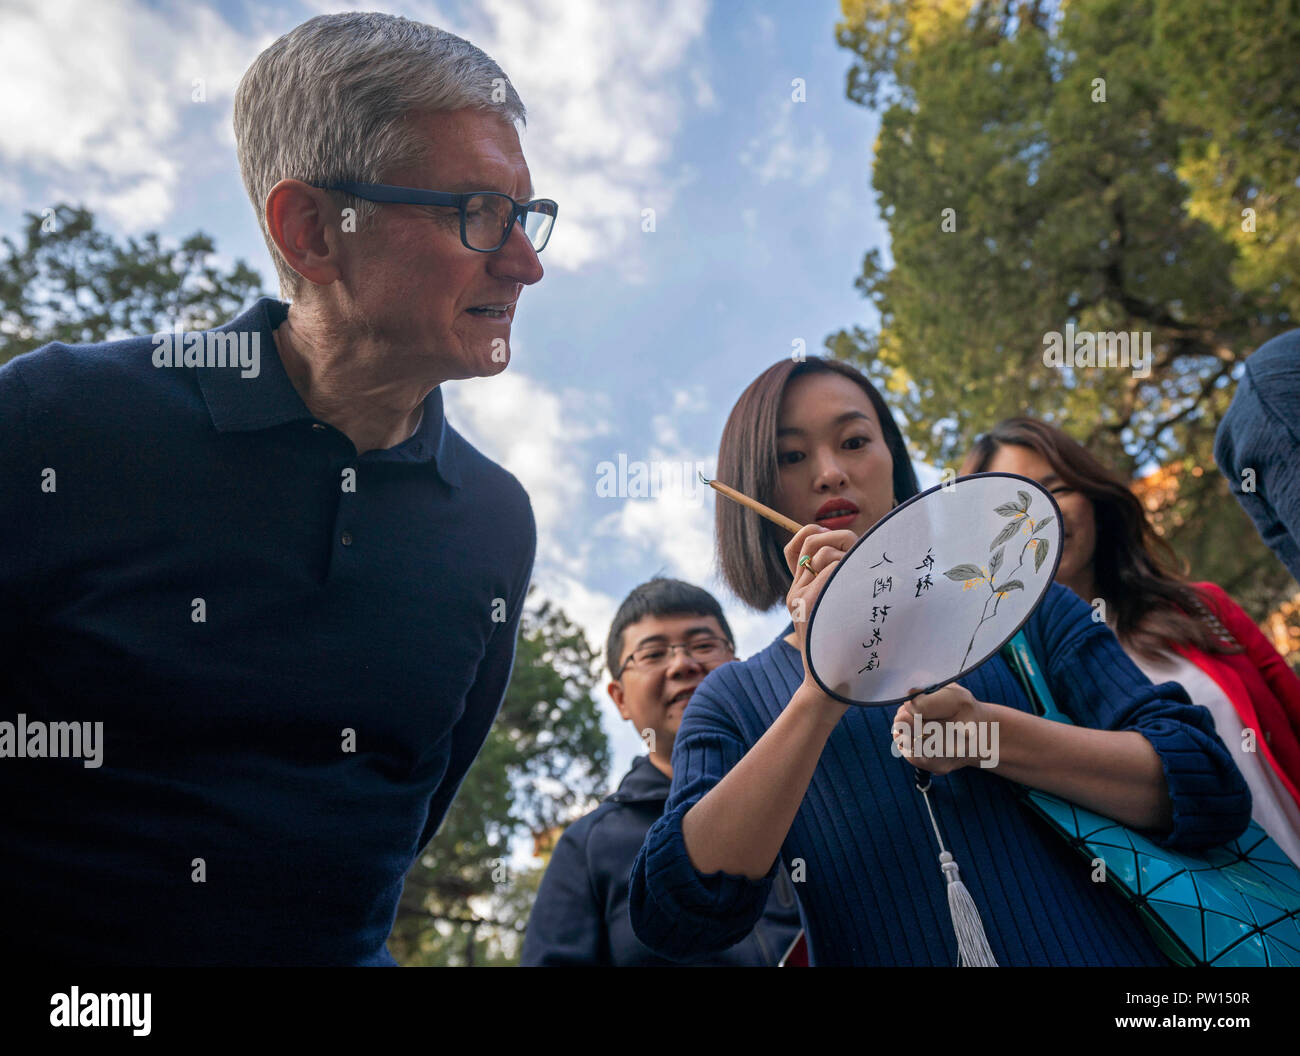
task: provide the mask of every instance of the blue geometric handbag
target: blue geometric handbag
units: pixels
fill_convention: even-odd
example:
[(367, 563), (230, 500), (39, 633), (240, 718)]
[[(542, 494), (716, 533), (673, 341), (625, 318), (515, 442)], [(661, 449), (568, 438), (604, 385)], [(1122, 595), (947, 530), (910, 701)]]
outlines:
[[(1115, 885), (1135, 907), (1163, 952), (1181, 966), (1300, 966), (1300, 871), (1254, 820), (1242, 836), (1226, 844), (1191, 854), (1169, 850), (1117, 822), (1043, 791), (1021, 787), (1024, 801), (1088, 860), (1104, 860), (1106, 881)], [(1048, 686), (1031, 653), (1023, 632), (1017, 633), (1002, 651), (1040, 714), (1052, 720), (1072, 723), (1056, 706)]]

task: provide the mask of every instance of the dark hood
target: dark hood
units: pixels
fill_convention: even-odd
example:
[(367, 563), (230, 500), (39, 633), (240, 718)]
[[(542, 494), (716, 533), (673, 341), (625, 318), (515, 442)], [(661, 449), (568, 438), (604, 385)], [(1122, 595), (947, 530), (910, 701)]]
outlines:
[(671, 786), (671, 780), (650, 762), (649, 755), (644, 755), (637, 758), (615, 792), (606, 797), (606, 802), (629, 803), (665, 803)]

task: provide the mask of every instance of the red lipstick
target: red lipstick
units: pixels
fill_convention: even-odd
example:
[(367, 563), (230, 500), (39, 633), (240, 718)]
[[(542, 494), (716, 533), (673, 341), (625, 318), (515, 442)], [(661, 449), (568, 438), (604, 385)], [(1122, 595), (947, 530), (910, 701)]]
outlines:
[(848, 528), (860, 512), (858, 507), (854, 503), (842, 498), (835, 498), (827, 501), (818, 510), (814, 519), (817, 523), (829, 529), (834, 530)]

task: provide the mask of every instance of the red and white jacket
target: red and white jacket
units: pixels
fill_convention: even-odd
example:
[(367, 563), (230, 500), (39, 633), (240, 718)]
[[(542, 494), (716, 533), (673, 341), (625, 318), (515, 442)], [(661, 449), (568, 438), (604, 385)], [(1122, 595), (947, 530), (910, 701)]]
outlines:
[(1209, 654), (1186, 644), (1175, 647), (1178, 653), (1201, 668), (1222, 690), (1231, 702), (1245, 726), (1256, 731), (1258, 748), (1296, 801), (1300, 805), (1300, 680), (1249, 616), (1219, 586), (1204, 582), (1191, 584), (1244, 650), (1236, 654)]

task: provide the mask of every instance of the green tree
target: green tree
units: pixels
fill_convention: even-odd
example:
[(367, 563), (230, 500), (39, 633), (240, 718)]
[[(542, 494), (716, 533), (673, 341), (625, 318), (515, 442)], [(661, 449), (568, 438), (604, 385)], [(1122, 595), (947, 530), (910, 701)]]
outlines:
[(1165, 112), (1194, 132), (1180, 142), (1179, 174), (1192, 192), (1187, 211), (1219, 232), (1235, 246), (1231, 275), (1236, 286), (1288, 315), (1294, 326), (1300, 318), (1300, 183), (1296, 178), (1300, 147), (1300, 66), (1295, 49), (1300, 42), (1300, 0), (1156, 0), (1153, 17), (1154, 37), (1166, 89)]
[[(1261, 0), (1095, 0), (1007, 3), (961, 0), (845, 0), (836, 40), (855, 54), (846, 85), (850, 100), (882, 109), (873, 181), (890, 235), (891, 264), (877, 251), (868, 252), (857, 286), (880, 313), (876, 330), (856, 325), (826, 339), (832, 354), (859, 364), (891, 393), (921, 457), (955, 468), (975, 435), (1007, 416), (1028, 413), (1054, 421), (1127, 474), (1157, 464), (1179, 469), (1177, 495), (1159, 517), (1168, 539), (1200, 577), (1216, 579), (1258, 616), (1295, 588), (1231, 497), (1212, 460), (1213, 432), (1230, 399), (1240, 361), (1263, 341), (1296, 325), (1300, 293), (1294, 280), (1300, 93), (1294, 91), (1300, 20)], [(1046, 336), (1069, 325), (1081, 331), (1150, 333), (1150, 376), (1126, 369), (1062, 368), (1044, 361)], [(1256, 232), (1243, 231), (1241, 209), (1257, 203)], [(1250, 45), (1214, 53), (1231, 34), (1243, 34)], [(1256, 68), (1277, 76), (1277, 84), (1256, 85)], [(1235, 121), (1243, 96), (1254, 100)]]
[(208, 329), (226, 322), (262, 294), (262, 277), (240, 259), (226, 272), (210, 263), (216, 247), (209, 236), (196, 232), (176, 246), (166, 245), (155, 232), (118, 240), (96, 226), (94, 215), (86, 209), (61, 203), (44, 215), (26, 213), (21, 246), (7, 235), (0, 242), (0, 363), (52, 341), (84, 343), (163, 332), (178, 324), (185, 329)]
[(516, 871), (510, 861), (512, 840), (550, 832), (593, 804), (608, 786), (609, 748), (593, 693), (597, 658), (582, 632), (548, 601), (525, 610), (519, 637), (514, 669), (499, 716), (439, 831), (409, 871), (388, 947), (401, 964), (517, 964), (520, 941), (542, 869)]

